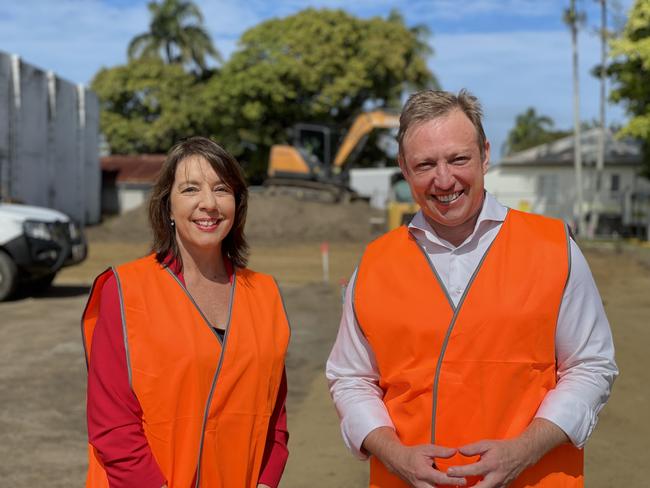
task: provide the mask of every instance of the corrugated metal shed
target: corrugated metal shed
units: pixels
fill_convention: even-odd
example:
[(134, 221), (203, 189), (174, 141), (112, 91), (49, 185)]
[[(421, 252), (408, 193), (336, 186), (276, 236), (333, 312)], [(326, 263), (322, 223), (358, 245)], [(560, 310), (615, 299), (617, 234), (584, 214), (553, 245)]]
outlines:
[(101, 180), (98, 151), (99, 139), (99, 103), (95, 94), (81, 85), (76, 85), (41, 69), (24, 62), (17, 56), (0, 52), (0, 198), (53, 208), (64, 212), (83, 224), (95, 223), (100, 220)]
[(134, 155), (115, 155), (105, 156), (101, 158), (101, 171), (114, 172), (116, 175), (115, 181), (118, 183), (146, 183), (153, 184), (159, 173), (166, 156), (165, 154), (138, 154)]

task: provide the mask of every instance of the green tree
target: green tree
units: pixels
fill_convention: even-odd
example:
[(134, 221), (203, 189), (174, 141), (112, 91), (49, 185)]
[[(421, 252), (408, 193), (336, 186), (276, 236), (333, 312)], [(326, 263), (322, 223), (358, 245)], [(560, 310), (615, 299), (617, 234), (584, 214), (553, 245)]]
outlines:
[(203, 17), (200, 10), (192, 1), (176, 0), (162, 0), (161, 4), (154, 1), (148, 3), (151, 19), (148, 31), (133, 38), (128, 47), (128, 55), (130, 60), (141, 58), (155, 58), (160, 59), (170, 64), (177, 63), (198, 68), (199, 73), (207, 72), (206, 58), (211, 57), (216, 60), (220, 60), (220, 56), (203, 26)]
[(195, 77), (185, 72), (180, 65), (167, 65), (155, 59), (133, 61), (127, 65), (101, 69), (95, 76), (91, 84), (92, 90), (96, 92), (100, 101), (100, 127), (113, 153), (123, 154), (130, 153), (152, 153), (165, 152), (181, 138), (202, 133), (208, 113), (199, 100), (202, 87)]
[(370, 107), (399, 107), (403, 91), (426, 86), (437, 87), (437, 82), (427, 66), (427, 56), (432, 52), (425, 39), (426, 32), (421, 28), (408, 28), (398, 12), (392, 12), (388, 18), (359, 19), (341, 10), (323, 10), (307, 9), (289, 17), (263, 22), (244, 33), (236, 50), (217, 75), (208, 82), (204, 102), (213, 108), (215, 115), (213, 130), (216, 137), (230, 147), (239, 144), (241, 149), (249, 146), (253, 173), (265, 171), (269, 145), (286, 141), (288, 128), (300, 121), (317, 122), (345, 128), (353, 116)]
[(611, 53), (613, 60), (608, 69), (608, 73), (612, 79), (614, 87), (609, 97), (614, 101), (623, 103), (631, 118), (627, 124), (621, 129), (620, 134), (634, 137), (642, 141), (644, 152), (644, 175), (650, 178), (650, 0), (637, 0), (630, 11), (628, 19), (621, 36), (611, 41)]
[(554, 122), (550, 117), (538, 114), (533, 107), (529, 107), (526, 111), (516, 116), (514, 127), (509, 132), (507, 138), (504, 144), (503, 152), (507, 155), (562, 138), (570, 134), (570, 132), (553, 130)]

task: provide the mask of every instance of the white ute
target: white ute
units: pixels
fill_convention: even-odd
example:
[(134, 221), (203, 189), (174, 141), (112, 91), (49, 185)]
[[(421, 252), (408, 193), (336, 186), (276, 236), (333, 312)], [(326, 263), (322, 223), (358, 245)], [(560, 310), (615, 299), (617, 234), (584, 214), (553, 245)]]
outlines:
[(46, 208), (13, 203), (0, 203), (0, 301), (8, 299), (19, 286), (26, 286), (33, 291), (45, 290), (52, 282), (56, 274), (62, 267), (79, 263), (85, 259), (87, 252), (86, 240), (80, 227), (66, 215), (58, 211)]

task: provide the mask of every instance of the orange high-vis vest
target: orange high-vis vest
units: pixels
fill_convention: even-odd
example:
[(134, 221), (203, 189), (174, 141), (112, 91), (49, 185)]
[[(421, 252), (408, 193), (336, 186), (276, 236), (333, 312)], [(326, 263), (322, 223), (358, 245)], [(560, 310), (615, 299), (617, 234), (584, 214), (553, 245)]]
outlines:
[[(510, 210), (494, 241), (478, 266), (457, 306), (453, 304), (426, 253), (403, 225), (369, 245), (359, 265), (354, 292), (354, 308), (358, 322), (376, 357), (385, 404), (395, 426), (398, 437), (405, 445), (432, 444), (457, 448), (480, 440), (512, 438), (522, 433), (532, 420), (544, 397), (556, 385), (555, 334), (557, 318), (570, 267), (569, 243), (565, 225), (557, 220)], [(531, 487), (566, 488), (583, 486), (583, 452), (570, 444), (563, 444), (550, 452), (535, 465), (527, 469), (511, 484), (510, 488)], [(408, 486), (373, 457), (371, 461), (370, 487), (393, 488)], [(466, 464), (478, 460), (457, 455), (449, 459), (437, 459), (436, 464), (443, 472), (451, 465)], [(479, 481), (475, 478), (468, 480), (470, 486)]]
[[(91, 357), (92, 337), (98, 314), (101, 289), (110, 275), (115, 274), (119, 290), (130, 383), (143, 411), (143, 429), (154, 456), (170, 488), (206, 487), (213, 488), (255, 487), (258, 481), (270, 418), (275, 405), (284, 367), (284, 358), (289, 339), (289, 326), (279, 291), (272, 277), (245, 269), (236, 269), (233, 279), (230, 314), (223, 344), (172, 271), (161, 266), (152, 255), (107, 271), (96, 280), (83, 316), (83, 334), (87, 361)], [(98, 453), (89, 445), (90, 459), (86, 486), (96, 488), (109, 486)]]

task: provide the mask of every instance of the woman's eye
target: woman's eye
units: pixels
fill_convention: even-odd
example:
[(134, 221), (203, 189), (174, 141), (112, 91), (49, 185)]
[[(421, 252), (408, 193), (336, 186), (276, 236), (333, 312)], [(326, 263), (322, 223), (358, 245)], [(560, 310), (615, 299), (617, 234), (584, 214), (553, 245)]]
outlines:
[(217, 186), (219, 187), (215, 187), (214, 191), (216, 192), (223, 193), (228, 193), (229, 191), (228, 187), (224, 186)]
[(186, 187), (181, 190), (181, 193), (191, 193), (197, 191), (196, 187)]

